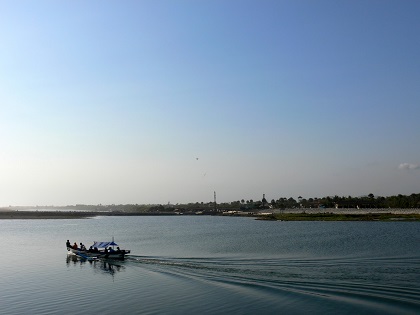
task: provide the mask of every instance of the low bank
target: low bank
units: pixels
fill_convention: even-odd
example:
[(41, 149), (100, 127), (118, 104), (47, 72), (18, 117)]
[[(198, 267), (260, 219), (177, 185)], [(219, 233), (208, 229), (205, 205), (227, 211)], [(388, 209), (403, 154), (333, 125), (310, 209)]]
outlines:
[(92, 218), (98, 216), (145, 216), (168, 215), (178, 215), (172, 212), (170, 213), (147, 213), (143, 212), (139, 213), (133, 212), (118, 212), (78, 211), (23, 211), (0, 210), (0, 220), (5, 219), (83, 219)]
[[(381, 211), (361, 212), (346, 211), (340, 210), (332, 212), (299, 211), (288, 211), (265, 213), (226, 213), (210, 214), (213, 215), (240, 216), (254, 217), (259, 220), (290, 221), (420, 221), (420, 210), (413, 211), (412, 209), (393, 211), (389, 209), (388, 212)], [(85, 219), (100, 216), (167, 216), (169, 215), (174, 216), (179, 214), (173, 212), (169, 213), (153, 212), (155, 213), (135, 212), (126, 213), (124, 212), (97, 212), (75, 211), (22, 211), (0, 210), (0, 220), (3, 219)], [(198, 215), (200, 214), (189, 213), (188, 215)]]
[(0, 211), (0, 220), (3, 219), (81, 219), (85, 218), (94, 217), (99, 214), (95, 212), (75, 212), (53, 211)]
[(416, 213), (386, 213), (362, 213), (358, 214), (350, 213), (282, 213), (263, 215), (258, 218), (260, 220), (290, 221), (420, 221), (420, 214)]

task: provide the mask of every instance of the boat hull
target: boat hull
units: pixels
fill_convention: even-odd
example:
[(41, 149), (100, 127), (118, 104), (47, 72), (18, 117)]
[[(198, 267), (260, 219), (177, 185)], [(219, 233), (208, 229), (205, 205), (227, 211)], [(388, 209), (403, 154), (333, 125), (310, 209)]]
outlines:
[(116, 259), (123, 260), (130, 251), (124, 250), (106, 253), (102, 251), (96, 252), (83, 251), (78, 249), (76, 250), (72, 248), (68, 247), (67, 246), (68, 255), (76, 255), (83, 258), (88, 259)]

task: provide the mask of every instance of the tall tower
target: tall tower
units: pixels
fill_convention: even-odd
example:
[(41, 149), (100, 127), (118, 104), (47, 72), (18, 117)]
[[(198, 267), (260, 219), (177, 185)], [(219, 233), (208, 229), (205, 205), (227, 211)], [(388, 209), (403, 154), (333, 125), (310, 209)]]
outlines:
[(216, 193), (214, 190), (214, 212), (217, 212), (217, 208), (216, 197)]

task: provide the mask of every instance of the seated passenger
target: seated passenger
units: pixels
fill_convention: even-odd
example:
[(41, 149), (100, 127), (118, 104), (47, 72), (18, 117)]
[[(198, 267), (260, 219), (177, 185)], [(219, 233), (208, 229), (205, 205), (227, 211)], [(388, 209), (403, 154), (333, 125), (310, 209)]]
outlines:
[(109, 252), (114, 252), (114, 249), (110, 247), (108, 249)]
[(69, 240), (67, 240), (66, 245), (67, 248), (70, 248), (71, 246), (71, 242), (70, 244)]
[(77, 244), (78, 243), (74, 242), (73, 247), (73, 249), (77, 250), (78, 248)]

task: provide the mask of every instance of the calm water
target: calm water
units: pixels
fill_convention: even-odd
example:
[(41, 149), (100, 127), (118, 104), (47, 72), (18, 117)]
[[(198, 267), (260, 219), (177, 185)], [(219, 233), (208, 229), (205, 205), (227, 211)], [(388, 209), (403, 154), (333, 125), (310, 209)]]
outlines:
[[(0, 273), (0, 314), (52, 314), (96, 312), (103, 314), (283, 314), (420, 314), (420, 223), (411, 222), (266, 222), (245, 218), (231, 218), (196, 216), (178, 216), (174, 217), (105, 217), (77, 220), (0, 220), (0, 237), (3, 248)], [(89, 245), (95, 240), (110, 240), (112, 236), (123, 247), (131, 249), (134, 256), (122, 262), (92, 262), (68, 259), (64, 245), (67, 239)]]

